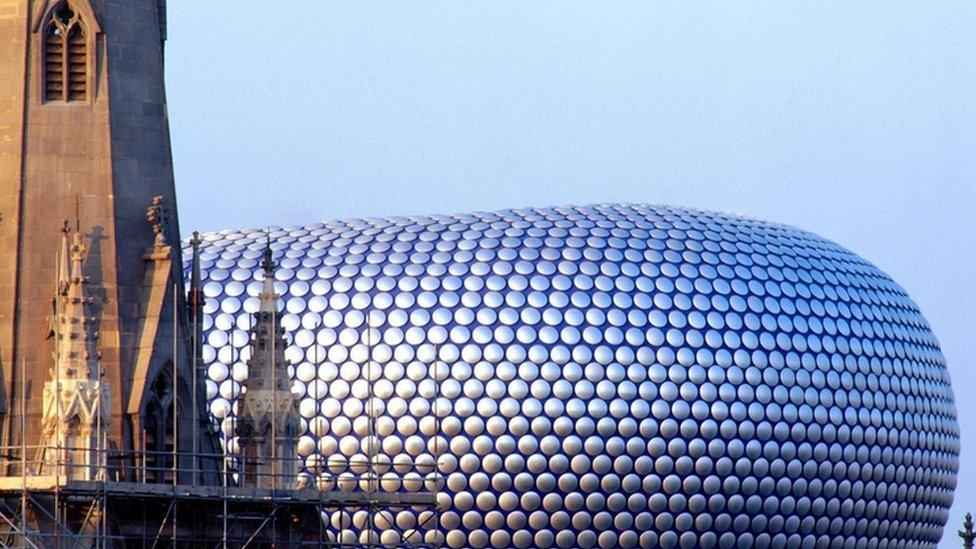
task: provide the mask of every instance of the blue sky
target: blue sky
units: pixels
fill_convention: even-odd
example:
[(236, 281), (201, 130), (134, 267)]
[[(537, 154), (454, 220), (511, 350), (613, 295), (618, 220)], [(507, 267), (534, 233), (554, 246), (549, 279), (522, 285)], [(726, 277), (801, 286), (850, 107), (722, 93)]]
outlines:
[[(703, 4), (524, 2), (408, 3), (210, 0), (169, 2), (168, 85), (174, 154), (183, 231), (301, 224), (324, 219), (622, 201), (671, 204), (727, 211), (788, 223), (827, 236), (878, 264), (910, 292), (932, 324), (950, 364), (963, 431), (962, 471), (948, 533), (953, 533), (966, 509), (976, 512), (976, 450), (969, 426), (976, 417), (976, 374), (970, 365), (976, 353), (976, 102), (976, 5), (970, 2), (912, 3), (743, 3)], [(942, 547), (957, 547), (958, 539), (947, 534)]]

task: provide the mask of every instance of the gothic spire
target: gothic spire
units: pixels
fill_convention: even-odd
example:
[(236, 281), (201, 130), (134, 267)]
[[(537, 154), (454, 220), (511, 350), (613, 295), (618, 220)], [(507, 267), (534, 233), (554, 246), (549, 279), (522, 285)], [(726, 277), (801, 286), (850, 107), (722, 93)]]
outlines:
[(297, 402), (291, 392), (287, 361), (284, 353), (286, 346), (278, 308), (278, 295), (275, 290), (275, 265), (269, 236), (262, 263), (263, 283), (259, 308), (255, 314), (251, 337), (251, 355), (248, 361), (248, 374), (239, 408), (237, 431), (241, 445), (245, 484), (272, 487), (291, 483), (297, 473), (295, 447), (298, 435)]
[(50, 380), (44, 384), (43, 395), (41, 444), (38, 448), (39, 473), (49, 474), (55, 470), (65, 478), (90, 480), (104, 473), (101, 451), (106, 447), (105, 435), (110, 424), (111, 392), (107, 384), (100, 379), (99, 356), (96, 343), (97, 333), (92, 329), (94, 320), (86, 315), (90, 299), (85, 296), (85, 286), (89, 280), (83, 275), (83, 265), (88, 249), (80, 232), (72, 232), (66, 220), (62, 225), (56, 273), (56, 287), (52, 328), (55, 339), (54, 362)]
[(88, 281), (82, 274), (83, 262), (88, 250), (81, 233), (77, 232), (72, 233), (66, 220), (61, 227), (62, 235), (58, 261), (57, 286), (54, 329), (56, 340), (55, 360), (56, 376), (71, 379), (91, 379), (96, 374), (98, 358), (96, 350), (95, 334), (91, 328), (92, 321), (86, 314), (86, 309), (90, 299), (85, 296), (84, 288)]
[(262, 264), (264, 280), (262, 292), (260, 295), (260, 313), (277, 314), (277, 301), (279, 296), (276, 294), (274, 286), (275, 276), (275, 264), (269, 235), (263, 257)]
[(279, 388), (288, 388), (287, 362), (284, 357), (284, 351), (287, 345), (284, 339), (284, 333), (281, 327), (278, 305), (279, 295), (275, 289), (275, 265), (269, 237), (262, 260), (263, 286), (259, 298), (260, 302), (258, 311), (255, 313), (251, 336), (252, 340), (252, 350), (246, 387)]

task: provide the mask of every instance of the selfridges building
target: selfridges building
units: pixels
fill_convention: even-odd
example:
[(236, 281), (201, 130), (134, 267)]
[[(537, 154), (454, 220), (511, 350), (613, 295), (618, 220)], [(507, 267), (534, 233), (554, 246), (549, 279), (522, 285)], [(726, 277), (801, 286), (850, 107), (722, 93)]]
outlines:
[[(305, 469), (321, 489), (362, 490), (362, 462), (374, 451), (379, 490), (416, 491), (441, 479), (439, 513), (399, 508), (381, 518), (402, 528), (425, 528), (427, 539), (452, 547), (935, 547), (945, 526), (958, 471), (959, 431), (946, 363), (929, 325), (903, 289), (873, 265), (837, 244), (789, 226), (697, 210), (641, 205), (603, 205), (454, 215), (335, 221), (287, 229), (212, 232), (202, 236), (205, 354), (210, 410), (234, 452), (233, 417), (246, 373), (248, 331), (261, 289), (261, 258), (270, 237), (294, 394), (298, 395), (302, 435), (296, 447)], [(362, 515), (331, 517), (332, 524), (362, 524)], [(401, 476), (399, 462), (418, 465)]]

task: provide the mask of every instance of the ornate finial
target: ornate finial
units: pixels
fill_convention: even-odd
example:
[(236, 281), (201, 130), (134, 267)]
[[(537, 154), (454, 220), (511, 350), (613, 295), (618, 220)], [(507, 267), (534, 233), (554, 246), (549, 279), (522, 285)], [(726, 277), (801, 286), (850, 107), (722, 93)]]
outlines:
[(165, 226), (169, 223), (168, 213), (162, 196), (154, 196), (151, 205), (147, 210), (147, 219), (152, 226), (155, 237), (155, 245), (165, 245), (166, 241), (164, 232)]
[(269, 229), (265, 250), (263, 256), (262, 264), (264, 279), (263, 286), (263, 290), (260, 296), (261, 303), (260, 308), (261, 311), (270, 315), (277, 313), (277, 300), (279, 296), (276, 294), (274, 286), (275, 276), (275, 264), (271, 247), (271, 238)]
[(72, 255), (70, 240), (71, 231), (68, 219), (63, 219), (60, 231), (62, 235), (58, 255), (58, 261), (55, 299), (59, 296), (64, 295), (67, 291), (71, 276), (70, 267), (70, 263)]
[(71, 254), (72, 268), (74, 272), (72, 274), (73, 279), (76, 275), (80, 280), (81, 276), (80, 266), (87, 251), (87, 247), (84, 243), (82, 233), (76, 232), (72, 235)]
[(959, 536), (963, 541), (963, 545), (964, 549), (972, 549), (974, 546), (974, 540), (976, 540), (976, 532), (974, 532), (974, 525), (972, 515), (971, 513), (967, 513), (964, 520), (963, 529), (957, 532)]
[(265, 250), (263, 255), (262, 266), (266, 278), (271, 278), (273, 276), (275, 265), (272, 252), (270, 234), (267, 239)]
[(190, 240), (190, 244), (192, 249), (191, 270), (191, 279), (189, 295), (190, 305), (193, 312), (193, 318), (197, 335), (196, 341), (199, 341), (201, 327), (198, 325), (201, 321), (200, 311), (203, 302), (203, 298), (201, 288), (201, 282), (200, 247), (202, 243), (199, 232), (194, 231)]

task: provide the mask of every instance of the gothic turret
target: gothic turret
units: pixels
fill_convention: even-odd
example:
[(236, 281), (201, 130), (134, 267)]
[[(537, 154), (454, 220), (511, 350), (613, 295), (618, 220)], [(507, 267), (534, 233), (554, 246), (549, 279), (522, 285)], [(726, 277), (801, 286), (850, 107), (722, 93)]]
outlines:
[(262, 263), (264, 280), (259, 309), (253, 318), (248, 375), (240, 403), (236, 429), (242, 454), (243, 484), (265, 488), (290, 488), (297, 475), (295, 446), (299, 433), (297, 403), (290, 389), (291, 384), (285, 353), (284, 331), (280, 324), (278, 305), (279, 296), (274, 289), (274, 264), (272, 252), (269, 244)]
[(86, 313), (91, 301), (84, 289), (89, 280), (82, 275), (82, 265), (88, 249), (80, 233), (70, 231), (66, 220), (63, 224), (61, 242), (58, 257), (57, 280), (51, 324), (51, 332), (55, 340), (55, 349), (49, 381), (45, 383), (43, 391), (42, 435), (38, 454), (39, 474), (56, 476), (67, 479), (90, 480), (101, 477), (105, 464), (106, 440), (110, 421), (111, 393), (108, 384), (103, 381), (99, 355), (96, 349), (97, 334), (92, 329), (93, 319)]

